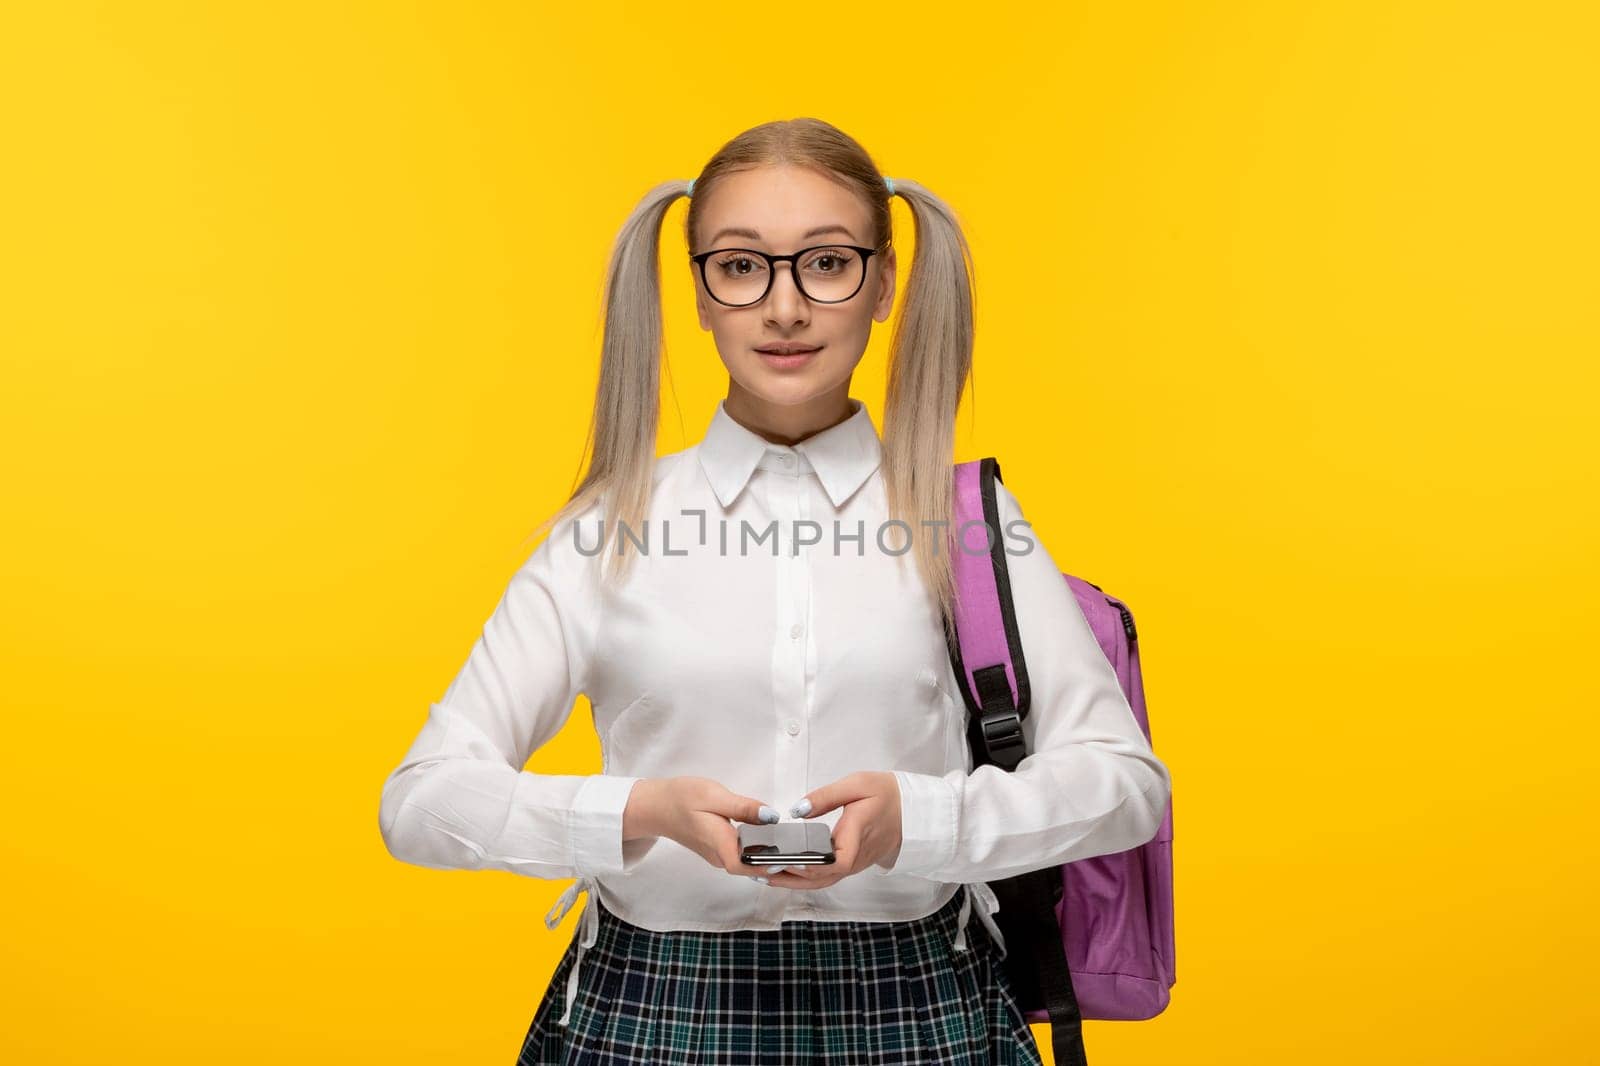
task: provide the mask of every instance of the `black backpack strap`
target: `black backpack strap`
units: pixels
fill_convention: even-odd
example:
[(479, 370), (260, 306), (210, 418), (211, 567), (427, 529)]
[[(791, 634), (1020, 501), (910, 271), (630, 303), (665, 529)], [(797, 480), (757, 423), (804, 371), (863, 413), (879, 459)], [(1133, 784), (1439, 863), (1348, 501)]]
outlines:
[(989, 883), (1000, 904), (995, 918), (1005, 939), (1006, 951), (1003, 963), (1023, 1014), (1045, 1009), (1049, 1014), (1054, 1060), (1066, 1066), (1087, 1066), (1081, 1014), (1064, 949), (1063, 931), (1054, 911), (1064, 889), (1059, 865)]
[[(1020, 722), (1029, 712), (1031, 694), (1008, 570), (996, 486), (1001, 479), (997, 459), (990, 457), (978, 461), (975, 487), (971, 479), (970, 463), (957, 472), (957, 521), (978, 511), (973, 492), (981, 499), (981, 515), (993, 534), (988, 559), (955, 557), (958, 588), (977, 589), (994, 600), (957, 609), (957, 634), (949, 643), (950, 656), (968, 712), (968, 740), (975, 766), (994, 764), (1011, 773), (1028, 753)], [(1081, 1015), (1065, 953), (1063, 931), (1054, 912), (1064, 890), (1059, 865), (989, 883), (1000, 904), (997, 918), (1008, 949), (1003, 962), (1023, 1013), (1045, 1008), (1050, 1018), (1054, 1061), (1060, 1066), (1087, 1066)], [(1014, 694), (1004, 663), (985, 661), (968, 674), (962, 648), (999, 647), (997, 640), (983, 646), (972, 632), (963, 633), (960, 621), (989, 625), (997, 615), (1003, 632), (1005, 653), (1017, 686)], [(974, 580), (960, 580), (967, 567), (992, 568), (992, 583), (987, 572), (973, 572)]]
[[(957, 466), (955, 483), (957, 536), (962, 535), (961, 523), (980, 519), (990, 530), (988, 556), (972, 554), (959, 545), (952, 560), (958, 591), (955, 634), (948, 642), (948, 652), (969, 717), (968, 739), (977, 765), (994, 764), (1010, 772), (1026, 754), (1020, 723), (1029, 713), (1031, 690), (1011, 592), (996, 486), (1002, 480), (996, 458), (988, 457)], [(962, 588), (977, 595), (981, 602), (963, 604), (959, 598)], [(991, 628), (998, 624), (1003, 644)], [(974, 658), (970, 674), (966, 662)]]

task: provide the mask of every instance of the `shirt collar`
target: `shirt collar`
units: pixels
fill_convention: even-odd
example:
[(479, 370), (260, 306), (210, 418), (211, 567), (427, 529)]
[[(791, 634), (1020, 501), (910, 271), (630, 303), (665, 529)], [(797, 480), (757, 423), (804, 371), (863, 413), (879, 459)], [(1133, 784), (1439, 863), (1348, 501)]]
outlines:
[(726, 509), (739, 495), (757, 467), (798, 474), (814, 472), (835, 508), (841, 506), (880, 465), (881, 441), (864, 402), (851, 397), (853, 413), (843, 421), (818, 432), (790, 446), (772, 443), (734, 420), (725, 410), (725, 400), (719, 401), (707, 431), (697, 449), (701, 465), (719, 502)]

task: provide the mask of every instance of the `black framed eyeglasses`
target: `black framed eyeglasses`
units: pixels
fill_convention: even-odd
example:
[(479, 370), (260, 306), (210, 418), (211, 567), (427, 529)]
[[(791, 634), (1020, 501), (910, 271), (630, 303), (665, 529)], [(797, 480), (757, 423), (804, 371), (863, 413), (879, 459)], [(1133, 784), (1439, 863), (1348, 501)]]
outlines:
[(742, 248), (721, 248), (690, 255), (690, 259), (697, 265), (708, 294), (719, 303), (734, 307), (745, 307), (760, 303), (768, 294), (779, 263), (787, 262), (797, 289), (808, 299), (816, 303), (831, 304), (848, 301), (860, 291), (865, 279), (867, 261), (878, 250), (861, 246), (832, 244), (807, 248), (788, 255), (773, 255), (759, 250)]

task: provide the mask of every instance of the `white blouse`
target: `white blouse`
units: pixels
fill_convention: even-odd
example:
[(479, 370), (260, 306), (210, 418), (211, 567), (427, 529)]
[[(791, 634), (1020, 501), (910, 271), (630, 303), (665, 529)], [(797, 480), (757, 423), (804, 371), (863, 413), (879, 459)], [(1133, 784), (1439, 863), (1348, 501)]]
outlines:
[[(389, 852), (405, 862), (432, 868), (499, 869), (539, 879), (577, 878), (546, 919), (553, 929), (579, 892), (590, 888), (624, 920), (652, 930), (772, 929), (792, 920), (904, 921), (932, 914), (965, 885), (986, 905), (980, 915), (998, 940), (987, 881), (1146, 843), (1157, 831), (1169, 798), (1169, 769), (1155, 756), (1057, 564), (1026, 526), (1015, 496), (999, 484), (1000, 514), (1033, 702), (1022, 728), (1031, 752), (1012, 773), (971, 763), (962, 701), (932, 599), (889, 521), (877, 429), (860, 400), (850, 418), (788, 447), (768, 442), (717, 408), (700, 443), (657, 460), (646, 527), (629, 532), (645, 545), (620, 587), (602, 591), (598, 575), (599, 505), (552, 530), (514, 575), (460, 671), (431, 709), (413, 744), (383, 784), (379, 826)], [(622, 841), (622, 815), (632, 784), (644, 777), (703, 775), (787, 813), (805, 792), (858, 770), (893, 771), (901, 793), (903, 843), (893, 869), (873, 866), (822, 890), (779, 888), (726, 872), (668, 837)], [(602, 773), (566, 775), (529, 772), (523, 765), (567, 721), (579, 692), (588, 696), (603, 755)], [(581, 948), (593, 943), (595, 907), (584, 909)], [(837, 809), (818, 818), (832, 827), (843, 812)]]

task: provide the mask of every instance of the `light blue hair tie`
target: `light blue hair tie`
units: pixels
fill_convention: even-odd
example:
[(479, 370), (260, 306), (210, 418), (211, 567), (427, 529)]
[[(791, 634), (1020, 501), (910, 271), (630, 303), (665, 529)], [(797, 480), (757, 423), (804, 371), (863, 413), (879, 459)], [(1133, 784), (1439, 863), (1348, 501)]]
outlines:
[(885, 182), (889, 195), (891, 196), (895, 195), (894, 183), (892, 178), (885, 177)]
[(692, 198), (694, 182), (694, 179), (692, 179), (688, 182), (688, 186), (686, 190), (686, 195)]

